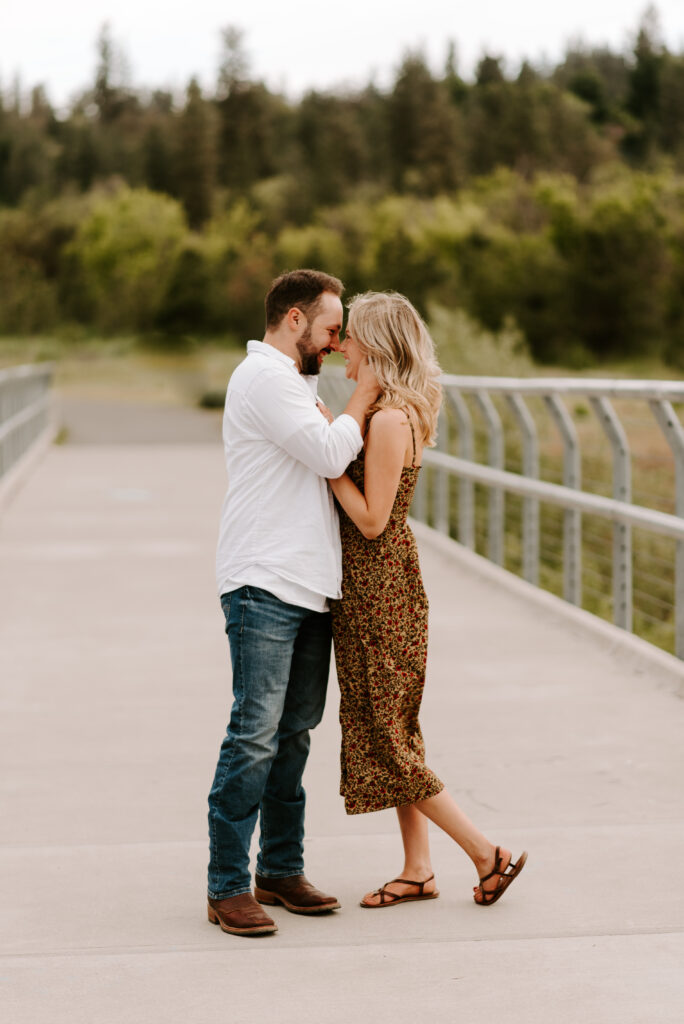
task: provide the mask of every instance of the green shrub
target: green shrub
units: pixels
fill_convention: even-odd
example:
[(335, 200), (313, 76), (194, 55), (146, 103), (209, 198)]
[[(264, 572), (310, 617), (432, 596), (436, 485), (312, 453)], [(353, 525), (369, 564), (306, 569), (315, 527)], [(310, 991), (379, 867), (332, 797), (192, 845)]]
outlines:
[(80, 225), (74, 239), (66, 248), (65, 256), (77, 282), (77, 299), (72, 299), (81, 317), (90, 315), (94, 326), (107, 333), (129, 329), (146, 330), (153, 326), (167, 292), (175, 267), (175, 260), (187, 235), (187, 227), (182, 207), (173, 199), (144, 190), (122, 187), (112, 195), (101, 194), (93, 203), (90, 212)]
[(437, 305), (431, 305), (428, 314), (428, 325), (436, 346), (438, 359), (444, 372), (466, 375), (528, 376), (534, 372), (534, 364), (530, 356), (524, 337), (512, 321), (508, 320), (498, 332), (489, 331), (462, 310), (449, 310)]

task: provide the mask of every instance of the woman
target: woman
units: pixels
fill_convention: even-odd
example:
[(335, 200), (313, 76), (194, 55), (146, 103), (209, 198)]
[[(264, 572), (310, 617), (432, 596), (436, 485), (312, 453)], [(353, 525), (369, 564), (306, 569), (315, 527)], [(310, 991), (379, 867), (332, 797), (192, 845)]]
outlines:
[(408, 299), (397, 293), (367, 293), (352, 300), (345, 340), (340, 343), (348, 378), (356, 379), (361, 362), (368, 360), (382, 390), (369, 415), (363, 450), (344, 476), (329, 482), (339, 504), (343, 560), (342, 599), (333, 605), (333, 627), (336, 662), (341, 694), (342, 756), (341, 792), (350, 815), (396, 806), (404, 849), (404, 865), (399, 877), (363, 897), (361, 907), (377, 908), (438, 897), (430, 859), (428, 818), (450, 835), (473, 860), (479, 879), (473, 897), (481, 907), (494, 904), (526, 863), (526, 852), (513, 864), (509, 849), (494, 846), (470, 822), (425, 763), (423, 741), (418, 720), (426, 665), (428, 605), (422, 583), (415, 541), (406, 520), (419, 471), (423, 445), (433, 445), (441, 394), (438, 368), (429, 331)]

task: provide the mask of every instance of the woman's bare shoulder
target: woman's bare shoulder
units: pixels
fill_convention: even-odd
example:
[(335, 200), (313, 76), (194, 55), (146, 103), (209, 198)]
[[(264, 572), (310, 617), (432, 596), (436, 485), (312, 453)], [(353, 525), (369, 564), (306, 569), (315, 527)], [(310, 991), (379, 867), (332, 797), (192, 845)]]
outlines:
[(408, 425), (408, 419), (405, 411), (398, 408), (382, 408), (373, 414), (370, 420), (369, 427), (369, 431), (373, 430), (377, 433), (390, 431), (399, 427), (404, 427)]
[(383, 408), (374, 413), (371, 417), (366, 438), (366, 444), (367, 450), (376, 450), (388, 453), (392, 451), (396, 452), (398, 457), (404, 452), (406, 444), (406, 430), (408, 422), (405, 414), (402, 410), (394, 408)]

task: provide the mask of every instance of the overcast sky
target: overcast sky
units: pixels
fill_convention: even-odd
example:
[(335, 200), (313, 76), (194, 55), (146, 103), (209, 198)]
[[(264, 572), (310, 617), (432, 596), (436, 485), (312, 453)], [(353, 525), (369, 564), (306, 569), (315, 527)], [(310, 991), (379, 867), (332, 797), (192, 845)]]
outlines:
[[(0, 83), (6, 89), (18, 71), (24, 88), (43, 82), (53, 103), (65, 104), (74, 91), (92, 82), (95, 63), (95, 40), (103, 23), (109, 22), (113, 37), (128, 57), (133, 85), (182, 89), (194, 73), (205, 87), (213, 88), (218, 57), (220, 28), (231, 24), (243, 29), (253, 75), (294, 96), (309, 88), (324, 89), (341, 83), (364, 84), (372, 77), (381, 85), (388, 83), (406, 48), (422, 47), (434, 69), (442, 69), (449, 39), (456, 42), (460, 71), (468, 78), (483, 52), (505, 56), (510, 70), (516, 70), (522, 57), (557, 59), (568, 41), (580, 37), (593, 44), (622, 48), (630, 43), (646, 4), (645, 0), (571, 0), (570, 4), (547, 0), (385, 0), (278, 0), (242, 0), (241, 4), (220, 0), (71, 0), (0, 0)], [(664, 41), (674, 51), (684, 52), (684, 0), (659, 0), (658, 8)]]

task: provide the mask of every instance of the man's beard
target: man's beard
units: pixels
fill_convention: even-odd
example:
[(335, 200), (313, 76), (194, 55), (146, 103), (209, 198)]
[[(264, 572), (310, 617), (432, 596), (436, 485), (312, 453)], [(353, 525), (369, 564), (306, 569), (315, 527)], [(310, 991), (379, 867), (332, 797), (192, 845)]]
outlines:
[(311, 337), (311, 331), (308, 325), (303, 334), (296, 344), (296, 347), (300, 357), (300, 370), (303, 375), (318, 375), (320, 372), (319, 355), (319, 351), (313, 351), (308, 347)]

